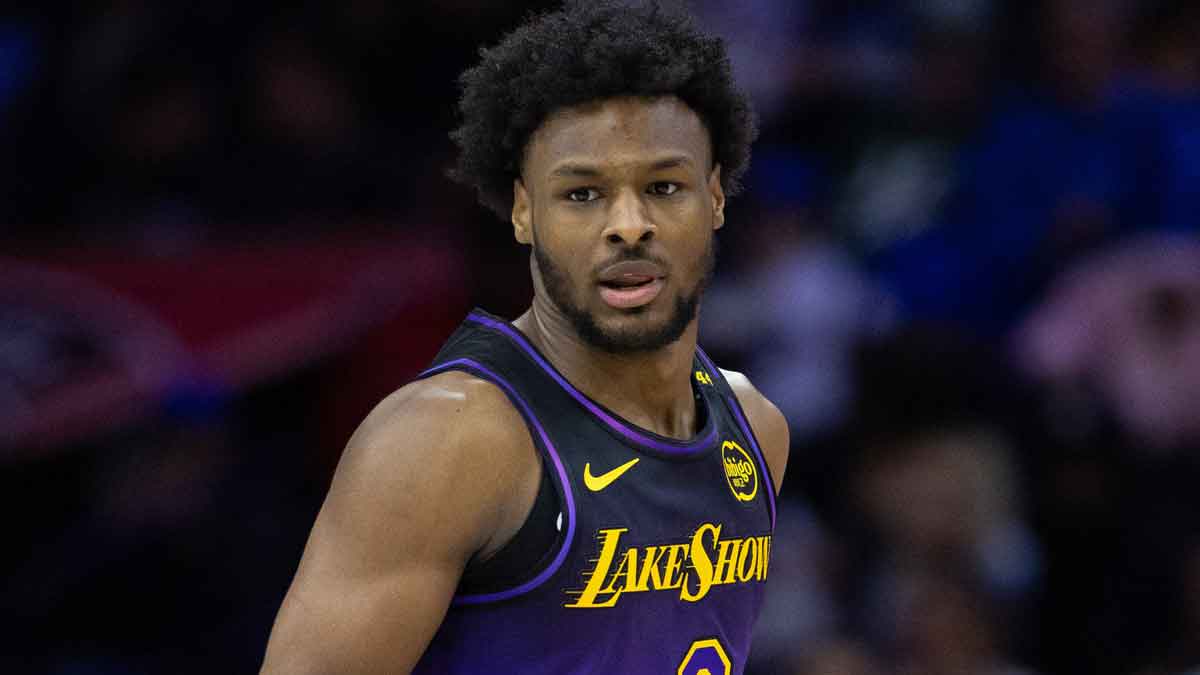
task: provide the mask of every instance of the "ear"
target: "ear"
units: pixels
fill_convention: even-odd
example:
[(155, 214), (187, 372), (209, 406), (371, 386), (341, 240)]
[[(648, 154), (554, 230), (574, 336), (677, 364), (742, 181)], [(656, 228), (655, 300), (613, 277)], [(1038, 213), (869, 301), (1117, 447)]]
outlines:
[(519, 177), (513, 180), (513, 205), (511, 218), (514, 229), (514, 237), (520, 244), (532, 244), (532, 227), (531, 200), (527, 190)]
[(723, 226), (725, 220), (724, 217), (725, 195), (721, 183), (721, 168), (720, 164), (715, 164), (708, 180), (708, 188), (712, 201), (714, 230), (719, 229)]

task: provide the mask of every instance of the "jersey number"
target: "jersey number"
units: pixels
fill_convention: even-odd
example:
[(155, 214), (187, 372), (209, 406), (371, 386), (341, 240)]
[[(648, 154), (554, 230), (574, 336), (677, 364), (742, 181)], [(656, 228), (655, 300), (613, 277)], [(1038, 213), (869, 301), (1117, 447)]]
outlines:
[(683, 659), (677, 671), (677, 675), (728, 675), (732, 672), (731, 661), (717, 638), (710, 638), (694, 641)]

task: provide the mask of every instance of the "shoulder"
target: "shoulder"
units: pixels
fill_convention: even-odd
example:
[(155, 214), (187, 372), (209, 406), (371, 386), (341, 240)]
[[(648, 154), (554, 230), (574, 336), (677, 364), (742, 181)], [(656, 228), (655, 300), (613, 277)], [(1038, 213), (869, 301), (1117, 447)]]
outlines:
[[(393, 393), (375, 407), (352, 436), (346, 448), (346, 458), (384, 464), (401, 459), (404, 454), (428, 454), (424, 459), (432, 465), (449, 464), (465, 470), (485, 465), (514, 450), (527, 436), (521, 416), (498, 386), (467, 373), (447, 372), (411, 383)], [(434, 452), (422, 453), (423, 448), (427, 449)]]
[[(440, 446), (454, 446), (468, 452), (486, 438), (501, 440), (519, 438), (523, 430), (523, 419), (497, 385), (465, 372), (450, 371), (410, 383), (384, 399), (373, 409), (350, 439), (347, 450), (410, 444), (413, 437), (434, 434), (438, 437)], [(459, 441), (452, 444), (444, 442), (450, 440)]]
[(777, 492), (781, 486), (788, 458), (790, 443), (790, 435), (786, 420), (778, 408), (760, 392), (756, 389), (746, 376), (738, 372), (721, 369), (722, 374), (737, 397), (748, 418), (748, 422), (759, 443), (772, 474)]
[(263, 671), (272, 673), (409, 672), (433, 636), (472, 557), (494, 549), (504, 536), (507, 523), (521, 516), (518, 501), (531, 498), (530, 484), (536, 489), (538, 464), (531, 475), (523, 474), (537, 458), (520, 416), (497, 387), (465, 373), (445, 373), (407, 385), (378, 404), (348, 442), (272, 632)]
[(355, 501), (370, 512), (362, 516), (387, 518), (401, 511), (409, 518), (414, 508), (437, 513), (459, 523), (463, 530), (474, 531), (467, 554), (488, 548), (491, 537), (523, 506), (513, 497), (529, 492), (520, 486), (530, 483), (529, 474), (538, 475), (537, 455), (521, 415), (496, 385), (463, 372), (447, 372), (408, 384), (380, 402), (365, 419), (347, 444), (331, 489), (356, 496)]

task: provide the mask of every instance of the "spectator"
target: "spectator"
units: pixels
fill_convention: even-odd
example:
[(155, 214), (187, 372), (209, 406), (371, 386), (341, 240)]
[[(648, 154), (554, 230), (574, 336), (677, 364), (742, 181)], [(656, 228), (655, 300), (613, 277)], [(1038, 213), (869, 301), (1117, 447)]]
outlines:
[(1128, 222), (1130, 171), (1111, 94), (1111, 85), (1122, 43), (1122, 16), (1115, 2), (1087, 3), (1076, 0), (1050, 0), (1039, 15), (1041, 43), (1040, 81), (1027, 91), (1007, 97), (998, 105), (984, 129), (963, 155), (962, 179), (948, 201), (936, 227), (920, 238), (900, 243), (880, 259), (882, 272), (916, 318), (953, 321), (971, 328), (980, 336), (1003, 336), (1019, 313), (1055, 270), (1081, 252), (1115, 236)]

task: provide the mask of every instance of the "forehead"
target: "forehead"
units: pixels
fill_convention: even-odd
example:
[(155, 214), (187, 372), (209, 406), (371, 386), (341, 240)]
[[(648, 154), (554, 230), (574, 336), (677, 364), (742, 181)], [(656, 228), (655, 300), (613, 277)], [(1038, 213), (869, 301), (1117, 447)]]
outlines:
[(532, 136), (526, 149), (525, 170), (550, 171), (554, 164), (564, 161), (581, 161), (602, 165), (638, 164), (666, 156), (685, 156), (697, 166), (706, 169), (712, 164), (709, 133), (700, 118), (691, 108), (675, 97), (654, 98), (616, 98), (563, 109), (551, 114)]

